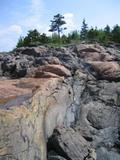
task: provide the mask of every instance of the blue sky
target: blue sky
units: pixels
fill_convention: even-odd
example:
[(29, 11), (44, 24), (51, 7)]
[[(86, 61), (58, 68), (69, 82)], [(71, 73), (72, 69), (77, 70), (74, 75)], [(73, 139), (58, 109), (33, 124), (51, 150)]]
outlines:
[(89, 27), (94, 26), (92, 27), (97, 26), (98, 28), (102, 28), (106, 26), (108, 23), (111, 27), (116, 24), (120, 24), (120, 0), (1, 0), (0, 5), (0, 51), (8, 51), (14, 48), (16, 44), (18, 39), (20, 36), (24, 36), (27, 32), (28, 30), (36, 28), (42, 33), (44, 32), (48, 34), (49, 24), (50, 26), (50, 21), (53, 17), (55, 14), (60, 13), (64, 15), (67, 23), (68, 32), (77, 29), (78, 31), (81, 27), (83, 18), (85, 18), (87, 23), (88, 23)]

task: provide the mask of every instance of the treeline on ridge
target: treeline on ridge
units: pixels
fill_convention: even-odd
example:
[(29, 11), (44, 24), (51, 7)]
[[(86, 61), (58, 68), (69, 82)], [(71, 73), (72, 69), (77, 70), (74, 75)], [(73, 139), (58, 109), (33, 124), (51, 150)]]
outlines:
[(53, 33), (52, 34), (51, 36), (48, 36), (44, 33), (41, 34), (37, 29), (31, 30), (30, 29), (25, 37), (20, 37), (19, 39), (16, 47), (29, 46), (35, 46), (44, 44), (48, 45), (53, 46), (68, 44), (76, 42), (85, 42), (92, 43), (96, 42), (100, 43), (104, 45), (107, 45), (111, 43), (120, 43), (120, 27), (119, 25), (115, 25), (112, 29), (108, 24), (104, 29), (98, 29), (97, 27), (93, 27), (89, 28), (87, 23), (86, 23), (85, 19), (83, 19), (82, 26), (80, 30), (76, 30), (66, 34), (63, 34), (63, 31), (67, 29), (66, 27), (63, 27), (66, 23), (63, 16), (59, 14), (58, 14), (54, 16), (53, 20), (51, 20), (51, 23), (49, 31)]

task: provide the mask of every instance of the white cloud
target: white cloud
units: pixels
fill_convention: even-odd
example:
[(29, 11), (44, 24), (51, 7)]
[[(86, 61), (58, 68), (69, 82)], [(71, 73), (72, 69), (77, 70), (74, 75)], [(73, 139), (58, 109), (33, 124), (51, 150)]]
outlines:
[(74, 14), (72, 13), (65, 13), (64, 16), (66, 22), (67, 32), (71, 31), (76, 29), (76, 25), (74, 19)]

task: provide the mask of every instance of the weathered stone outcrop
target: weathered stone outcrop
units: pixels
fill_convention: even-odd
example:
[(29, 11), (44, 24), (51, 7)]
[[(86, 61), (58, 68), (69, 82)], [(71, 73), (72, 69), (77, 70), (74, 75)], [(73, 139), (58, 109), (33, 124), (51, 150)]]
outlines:
[(25, 47), (17, 49), (11, 54), (0, 55), (0, 160), (63, 160), (120, 160), (120, 80), (120, 52), (118, 48), (103, 47), (97, 44), (77, 44), (55, 49), (43, 46), (33, 47)]
[(43, 79), (20, 79), (22, 80), (7, 81), (9, 80), (4, 81), (0, 81), (0, 93), (1, 91), (0, 98), (0, 159), (9, 160), (28, 160), (26, 159), (33, 160), (46, 160), (46, 145), (47, 137), (51, 136), (53, 131), (56, 126), (61, 126), (63, 123), (67, 107), (69, 106), (72, 100), (72, 89), (61, 80), (59, 79), (47, 79), (49, 80)]

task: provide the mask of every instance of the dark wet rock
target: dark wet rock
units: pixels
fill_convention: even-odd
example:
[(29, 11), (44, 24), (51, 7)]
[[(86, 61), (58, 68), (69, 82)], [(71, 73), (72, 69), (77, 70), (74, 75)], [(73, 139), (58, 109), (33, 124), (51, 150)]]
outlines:
[(89, 143), (80, 135), (72, 129), (68, 129), (62, 128), (63, 129), (58, 129), (54, 132), (53, 136), (49, 139), (49, 147), (50, 145), (52, 149), (53, 148), (56, 152), (57, 153), (62, 154), (60, 155), (67, 159), (70, 160), (76, 160), (80, 159), (80, 160), (85, 158), (88, 154)]
[(54, 151), (50, 151), (49, 153), (48, 151), (48, 160), (67, 160), (65, 158), (60, 156), (61, 155), (57, 155)]

